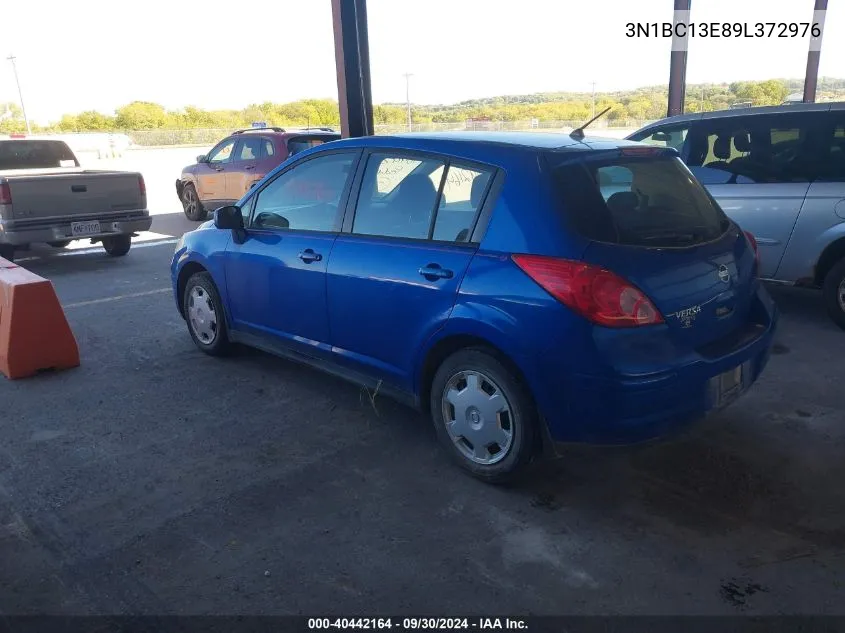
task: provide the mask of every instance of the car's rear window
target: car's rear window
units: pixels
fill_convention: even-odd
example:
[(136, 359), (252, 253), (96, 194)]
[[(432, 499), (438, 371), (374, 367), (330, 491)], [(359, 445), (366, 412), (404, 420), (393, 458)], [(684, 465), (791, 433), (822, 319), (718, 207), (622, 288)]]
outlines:
[(599, 160), (581, 160), (552, 166), (552, 174), (564, 208), (581, 234), (589, 239), (620, 244), (659, 247), (675, 247), (690, 246), (717, 239), (729, 228), (730, 222), (712, 198), (677, 157), (621, 157)]
[(75, 156), (64, 142), (60, 141), (36, 140), (12, 140), (10, 141), (0, 141), (0, 169), (10, 170), (15, 169), (32, 169), (55, 168), (69, 166), (78, 166)]
[(315, 137), (294, 137), (289, 139), (287, 144), (288, 146), (289, 154), (292, 155), (308, 149), (333, 140), (337, 140), (338, 137), (325, 136)]

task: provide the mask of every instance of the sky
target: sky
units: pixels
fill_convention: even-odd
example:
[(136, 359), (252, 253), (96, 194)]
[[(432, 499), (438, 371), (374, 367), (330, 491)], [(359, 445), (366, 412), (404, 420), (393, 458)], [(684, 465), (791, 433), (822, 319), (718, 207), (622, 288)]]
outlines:
[[(206, 109), (241, 108), (251, 103), (337, 97), (331, 10), (331, 0), (254, 0), (244, 3), (217, 0), (177, 3), (165, 0), (123, 1), (0, 0), (0, 102), (19, 100), (11, 65), (5, 58), (14, 52), (28, 116), (41, 123), (57, 120), (64, 113), (93, 109), (106, 113), (133, 100), (156, 101), (174, 110), (191, 104)], [(671, 21), (673, 0), (368, 0), (371, 71), (374, 103), (405, 102), (405, 73), (410, 73), (410, 96), (413, 103), (436, 104), (489, 96), (550, 91), (590, 91), (594, 82), (597, 92), (668, 83), (670, 39), (625, 37), (626, 23)], [(688, 83), (804, 77), (809, 41), (800, 39), (717, 39), (690, 41), (687, 74)], [(812, 19), (813, 0), (692, 0), (691, 20), (698, 22), (806, 22)], [(845, 0), (829, 0), (819, 75), (845, 78)]]

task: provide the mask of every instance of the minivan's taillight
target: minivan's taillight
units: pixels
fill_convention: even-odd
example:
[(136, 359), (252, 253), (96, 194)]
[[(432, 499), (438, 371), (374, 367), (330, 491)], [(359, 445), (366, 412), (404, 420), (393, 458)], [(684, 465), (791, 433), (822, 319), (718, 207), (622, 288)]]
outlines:
[(140, 195), (143, 197), (147, 196), (146, 195), (146, 187), (144, 177), (141, 175), (138, 176), (138, 180)]
[(558, 300), (593, 323), (607, 327), (623, 328), (657, 324), (664, 322), (662, 316), (650, 300), (640, 290), (624, 279), (605, 269), (581, 262), (544, 256), (526, 255), (512, 255), (514, 262), (537, 283)]
[(759, 247), (755, 237), (752, 233), (748, 231), (743, 232), (754, 252), (755, 258), (755, 272), (759, 272), (760, 258)]
[(12, 205), (12, 200), (10, 186), (9, 182), (0, 183), (0, 205)]

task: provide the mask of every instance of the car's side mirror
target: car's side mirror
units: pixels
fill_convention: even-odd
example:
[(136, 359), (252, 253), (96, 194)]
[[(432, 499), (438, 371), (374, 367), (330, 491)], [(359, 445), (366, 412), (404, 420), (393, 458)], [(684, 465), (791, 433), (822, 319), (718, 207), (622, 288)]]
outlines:
[(663, 132), (658, 132), (652, 135), (653, 140), (667, 143), (672, 141), (672, 137), (671, 133)]
[(241, 208), (235, 205), (230, 205), (216, 209), (214, 213), (214, 224), (216, 228), (226, 230), (231, 230), (234, 240), (238, 243), (242, 243), (246, 238), (246, 233)]
[(196, 157), (196, 161), (198, 164), (207, 162), (207, 155), (203, 154)]

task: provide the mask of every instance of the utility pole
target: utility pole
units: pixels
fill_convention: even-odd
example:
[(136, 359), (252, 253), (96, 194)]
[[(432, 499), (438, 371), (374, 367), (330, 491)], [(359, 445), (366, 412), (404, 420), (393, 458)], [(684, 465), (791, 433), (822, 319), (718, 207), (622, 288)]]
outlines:
[(403, 76), (405, 77), (406, 87), (406, 97), (407, 115), (408, 131), (411, 132), (412, 130), (412, 121), (411, 104), (409, 94), (409, 83), (410, 77), (412, 77), (414, 73), (404, 73)]
[(595, 117), (595, 89), (596, 83), (592, 81), (592, 100), (591, 117)]
[(11, 62), (18, 90), (21, 107), (24, 118), (27, 131), (27, 134), (31, 134), (31, 129), (29, 121), (26, 112), (20, 84), (16, 67), (16, 57), (12, 54), (6, 59)]

